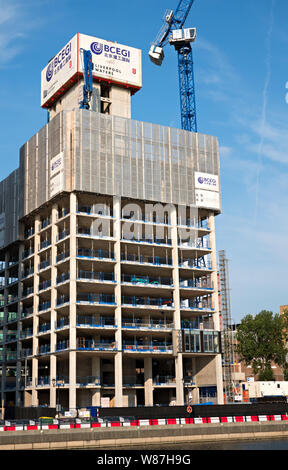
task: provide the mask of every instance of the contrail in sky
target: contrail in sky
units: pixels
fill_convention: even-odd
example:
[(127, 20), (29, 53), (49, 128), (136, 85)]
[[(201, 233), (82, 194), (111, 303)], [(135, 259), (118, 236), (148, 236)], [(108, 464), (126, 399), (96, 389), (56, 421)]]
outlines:
[(254, 220), (256, 223), (257, 214), (258, 210), (259, 194), (260, 170), (261, 165), (262, 161), (262, 154), (265, 137), (265, 129), (267, 121), (267, 114), (268, 92), (271, 76), (271, 48), (272, 36), (274, 21), (274, 11), (276, 0), (271, 0), (271, 6), (269, 20), (269, 25), (266, 40), (266, 47), (267, 51), (266, 60), (266, 74), (264, 86), (262, 96), (263, 94), (262, 110), (260, 126), (260, 140), (258, 148), (258, 162), (256, 180), (256, 196), (255, 213)]

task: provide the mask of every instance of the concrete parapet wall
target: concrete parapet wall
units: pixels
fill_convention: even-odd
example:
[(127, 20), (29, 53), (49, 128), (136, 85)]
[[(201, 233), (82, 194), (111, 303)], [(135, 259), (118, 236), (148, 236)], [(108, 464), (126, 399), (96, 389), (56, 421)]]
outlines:
[(32, 431), (28, 433), (22, 432), (6, 432), (0, 435), (0, 450), (21, 450), (54, 449), (91, 448), (126, 449), (141, 448), (149, 445), (181, 443), (189, 442), (208, 441), (251, 439), (259, 439), (283, 437), (288, 437), (288, 421), (282, 422), (268, 422), (232, 423), (188, 425), (173, 425), (157, 426), (157, 428), (146, 427), (110, 429), (111, 428), (90, 429), (50, 430)]

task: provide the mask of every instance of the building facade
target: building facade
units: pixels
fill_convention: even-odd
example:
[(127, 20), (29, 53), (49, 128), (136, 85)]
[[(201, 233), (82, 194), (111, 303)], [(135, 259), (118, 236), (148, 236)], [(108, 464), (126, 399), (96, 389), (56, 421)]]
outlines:
[(88, 110), (79, 109), (76, 89), (83, 86), (82, 82), (72, 85), (50, 110), (50, 121), (21, 147), (19, 168), (0, 183), (0, 250), (1, 272), (0, 352), (2, 363), (1, 397), (5, 404), (54, 406), (59, 403), (65, 410), (88, 406), (125, 406), (197, 403), (210, 400), (223, 404), (223, 395), (215, 233), (215, 216), (221, 212), (218, 143), (215, 137), (139, 121), (131, 120), (131, 88), (94, 80), (94, 95), (97, 106)]

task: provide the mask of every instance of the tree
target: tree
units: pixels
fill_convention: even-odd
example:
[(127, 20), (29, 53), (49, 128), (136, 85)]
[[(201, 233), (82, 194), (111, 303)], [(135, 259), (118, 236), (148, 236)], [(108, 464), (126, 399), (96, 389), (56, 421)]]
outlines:
[(288, 322), (288, 313), (273, 315), (273, 312), (264, 310), (254, 317), (251, 315), (245, 315), (237, 329), (236, 337), (237, 343), (236, 350), (241, 361), (244, 361), (247, 365), (251, 365), (253, 369), (254, 375), (258, 374), (258, 379), (263, 381), (274, 380), (273, 370), (271, 366), (272, 362), (283, 368), (285, 374), (287, 371), (286, 356), (288, 351), (287, 346)]

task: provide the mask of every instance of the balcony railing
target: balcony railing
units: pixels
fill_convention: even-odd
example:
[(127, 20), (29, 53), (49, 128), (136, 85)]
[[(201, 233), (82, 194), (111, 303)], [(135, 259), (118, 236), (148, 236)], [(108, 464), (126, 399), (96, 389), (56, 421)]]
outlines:
[(61, 295), (61, 296), (57, 298), (56, 305), (59, 306), (69, 302), (70, 300), (69, 295)]
[(50, 344), (45, 344), (38, 347), (38, 354), (49, 354), (50, 352)]
[(200, 297), (196, 297), (192, 299), (182, 299), (180, 302), (180, 308), (183, 309), (194, 309), (203, 310), (207, 309), (214, 310), (212, 302), (212, 300), (210, 297), (206, 298)]
[(41, 242), (38, 246), (38, 251), (39, 251), (50, 246), (51, 246), (51, 240), (45, 240)]
[(199, 330), (201, 329), (206, 330), (204, 329), (209, 329), (213, 330), (214, 328), (214, 323), (212, 319), (208, 320), (204, 320), (200, 318), (195, 318), (197, 319), (187, 320), (182, 320), (181, 323), (181, 328), (184, 329), (195, 329)]
[(81, 327), (110, 327), (116, 327), (115, 321), (114, 317), (100, 317), (98, 321), (94, 316), (78, 315), (76, 321), (76, 326)]
[(143, 306), (158, 306), (162, 308), (173, 308), (174, 306), (172, 299), (166, 298), (141, 297), (135, 296), (122, 296), (122, 305)]
[(64, 328), (64, 327), (69, 325), (69, 317), (61, 317), (63, 318), (59, 318), (56, 323), (55, 328), (58, 329)]
[(148, 352), (164, 352), (171, 353), (173, 349), (172, 343), (169, 344), (165, 343), (156, 343), (142, 344), (135, 342), (129, 342), (123, 341), (123, 350), (126, 351)]
[(38, 311), (40, 311), (38, 312), (46, 310), (51, 308), (51, 302), (49, 301), (45, 301), (47, 302), (40, 303), (38, 307)]
[(134, 285), (141, 285), (166, 286), (173, 287), (173, 283), (172, 278), (161, 277), (157, 276), (158, 277), (133, 275), (123, 274), (121, 278), (122, 283), (130, 283)]
[(34, 267), (27, 269), (25, 269), (22, 273), (22, 279), (23, 279), (33, 274), (34, 274)]
[(122, 328), (137, 329), (154, 329), (158, 331), (161, 330), (172, 329), (174, 328), (174, 324), (175, 323), (171, 322), (170, 323), (159, 320), (150, 320), (150, 323), (146, 323), (141, 319), (139, 319), (132, 321), (128, 319), (123, 319), (122, 322)]
[(33, 328), (27, 328), (29, 329), (22, 330), (20, 336), (21, 339), (25, 339), (25, 338), (33, 336)]
[(50, 322), (46, 322), (48, 323), (44, 323), (40, 325), (39, 324), (38, 330), (39, 335), (40, 333), (44, 333), (50, 331), (51, 327), (51, 326)]
[(34, 250), (31, 248), (27, 249), (23, 251), (22, 259), (24, 259), (28, 257), (33, 254), (34, 254)]
[(70, 278), (70, 273), (68, 272), (66, 273), (64, 273), (58, 276), (57, 276), (56, 280), (56, 284), (59, 284), (64, 282)]
[(76, 378), (76, 382), (77, 386), (99, 386), (101, 385), (101, 381), (99, 376), (77, 376)]
[(79, 303), (103, 304), (107, 304), (116, 305), (115, 300), (115, 295), (101, 294), (86, 293), (88, 294), (82, 293), (77, 294), (77, 298), (76, 302)]
[(116, 282), (115, 280), (114, 273), (104, 272), (97, 272), (89, 271), (79, 270), (77, 277), (79, 279), (93, 280), (102, 281), (109, 281), (114, 283)]
[(202, 257), (200, 258), (194, 259), (190, 258), (182, 260), (179, 264), (179, 267), (182, 268), (187, 268), (194, 269), (192, 268), (201, 269), (207, 269), (211, 270), (212, 269), (212, 265), (211, 261), (208, 261), (204, 259)]
[(49, 217), (45, 219), (41, 221), (41, 222), (39, 226), (40, 230), (43, 230), (41, 229), (46, 228), (49, 224), (50, 226), (51, 221)]
[(141, 264), (146, 264), (158, 266), (172, 266), (172, 260), (171, 258), (159, 257), (152, 257), (133, 254), (121, 254), (121, 260), (124, 261), (133, 262)]
[(63, 252), (58, 254), (56, 257), (56, 261), (57, 263), (61, 261), (62, 261), (70, 256), (70, 254), (67, 250), (67, 252)]
[(25, 289), (23, 292), (22, 296), (23, 298), (28, 296), (32, 294), (33, 294), (34, 290), (33, 286), (30, 287)]
[(117, 343), (114, 341), (110, 339), (106, 339), (98, 340), (81, 338), (80, 340), (78, 337), (76, 346), (77, 350), (113, 350), (113, 351), (117, 350)]
[(201, 240), (203, 239), (197, 240), (183, 241), (180, 239), (178, 239), (178, 246), (181, 248), (190, 248), (207, 250), (211, 250), (211, 247), (208, 240)]
[(156, 375), (158, 376), (153, 377), (153, 385), (176, 385), (176, 378), (172, 376), (162, 376)]
[(103, 250), (100, 249), (96, 250), (89, 249), (83, 248), (79, 248), (77, 254), (78, 257), (89, 258), (105, 259), (110, 260), (115, 260), (113, 251)]
[(60, 210), (59, 209), (57, 216), (57, 218), (58, 220), (65, 216), (69, 214), (70, 212), (69, 208), (64, 208)]
[(40, 283), (38, 289), (39, 291), (47, 289), (51, 287), (51, 280), (45, 280), (47, 281), (42, 281), (44, 282)]
[(180, 288), (190, 288), (213, 290), (214, 285), (210, 278), (197, 278), (195, 279), (180, 279), (180, 280), (179, 284)]
[(38, 266), (39, 271), (48, 267), (49, 267), (51, 263), (50, 264), (50, 260), (45, 260), (41, 262), (40, 263)]
[(155, 239), (149, 238), (147, 238), (127, 237), (127, 239), (123, 233), (122, 236), (121, 241), (126, 242), (133, 242), (143, 244), (159, 245), (172, 246), (172, 240), (168, 238), (167, 239), (161, 238), (153, 238)]
[(96, 212), (98, 211), (92, 212), (95, 210), (93, 206), (85, 205), (81, 205), (83, 206), (79, 206), (77, 210), (77, 213), (82, 213), (90, 215), (106, 217), (113, 217), (111, 213), (112, 212), (106, 211), (108, 212), (100, 211)]
[(66, 230), (61, 231), (63, 232), (59, 232), (56, 238), (56, 242), (60, 241), (70, 235), (70, 232)]

